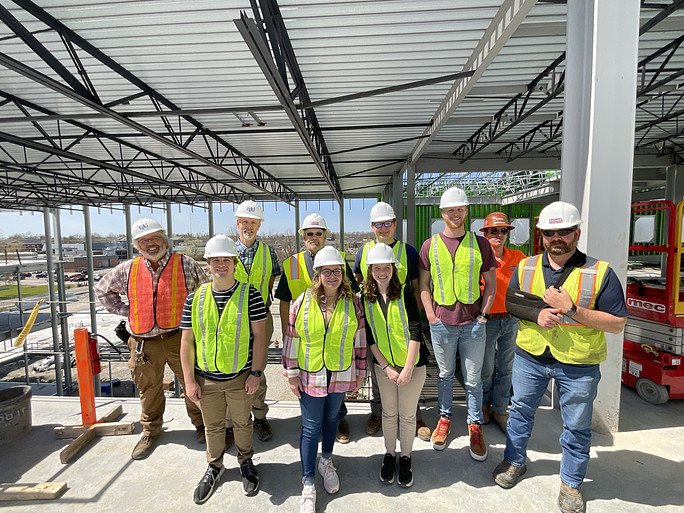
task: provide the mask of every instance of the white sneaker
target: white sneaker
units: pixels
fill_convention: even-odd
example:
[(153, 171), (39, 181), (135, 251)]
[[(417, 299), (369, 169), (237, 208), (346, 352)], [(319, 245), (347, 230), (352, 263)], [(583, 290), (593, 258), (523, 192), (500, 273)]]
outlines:
[(315, 513), (316, 490), (314, 485), (304, 485), (301, 498), (300, 505), (300, 513)]
[(324, 487), (327, 493), (332, 494), (339, 492), (339, 479), (331, 458), (325, 459), (321, 457), (318, 464), (318, 470), (323, 478), (324, 483)]

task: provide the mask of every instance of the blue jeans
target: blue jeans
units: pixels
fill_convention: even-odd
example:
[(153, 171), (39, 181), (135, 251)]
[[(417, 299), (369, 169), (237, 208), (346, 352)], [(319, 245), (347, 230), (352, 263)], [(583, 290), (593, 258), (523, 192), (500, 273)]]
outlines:
[(430, 325), (434, 353), (439, 369), (437, 382), (438, 388), (438, 400), (440, 415), (451, 418), (453, 401), (453, 382), (455, 371), (457, 349), (461, 359), (461, 369), (464, 381), (468, 411), (467, 423), (483, 423), (482, 404), (482, 390), (481, 373), (486, 341), (485, 323), (473, 322), (460, 326), (446, 325), (439, 321)]
[(507, 430), (507, 437), (504, 458), (510, 463), (516, 466), (524, 466), (526, 459), (526, 449), (533, 427), (535, 414), (550, 379), (555, 377), (563, 423), (563, 431), (559, 439), (562, 449), (562, 455), (560, 471), (561, 481), (574, 488), (579, 488), (584, 479), (590, 455), (593, 402), (596, 396), (600, 373), (599, 365), (580, 366), (557, 363), (544, 365), (516, 355), (513, 368), (513, 395)]
[(486, 346), (481, 375), (483, 390), (483, 398), (482, 402), (484, 406), (492, 406), (494, 411), (500, 414), (506, 414), (508, 407), (511, 389), (513, 361), (515, 352), (515, 345), (518, 329), (518, 319), (514, 317), (498, 319), (490, 319), (486, 324)]
[(331, 393), (323, 397), (314, 397), (302, 392), (300, 402), (302, 421), (302, 431), (300, 437), (300, 454), (303, 477), (308, 478), (315, 477), (316, 462), (319, 437), (322, 441), (322, 454), (328, 458), (332, 453), (337, 431), (340, 408), (344, 398), (345, 393)]

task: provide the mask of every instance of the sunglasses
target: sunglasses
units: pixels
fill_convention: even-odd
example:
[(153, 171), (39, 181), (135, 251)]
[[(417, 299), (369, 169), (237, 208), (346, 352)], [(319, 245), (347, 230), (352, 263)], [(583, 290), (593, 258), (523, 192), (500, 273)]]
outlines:
[(499, 228), (501, 229), (495, 228), (490, 228), (489, 231), (490, 234), (495, 235), (500, 235), (498, 234), (506, 235), (509, 231), (509, 229), (507, 228)]
[(307, 232), (304, 234), (308, 237), (319, 237), (323, 236), (323, 232), (319, 232)]
[(342, 275), (342, 271), (341, 269), (337, 269), (333, 270), (326, 269), (326, 270), (321, 271), (321, 275), (327, 278), (331, 276), (332, 275), (336, 277), (340, 277)]
[(373, 223), (371, 225), (377, 229), (379, 229), (383, 227), (391, 227), (394, 223), (395, 222), (391, 220), (389, 221)]
[(564, 237), (576, 231), (576, 227), (570, 227), (572, 228), (568, 228), (556, 230), (541, 230), (542, 235), (545, 237), (552, 237), (556, 234), (557, 234), (562, 237)]

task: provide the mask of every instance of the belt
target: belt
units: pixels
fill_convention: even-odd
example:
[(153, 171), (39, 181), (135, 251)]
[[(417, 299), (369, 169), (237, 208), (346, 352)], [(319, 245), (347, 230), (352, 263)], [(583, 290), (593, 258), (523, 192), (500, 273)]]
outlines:
[(154, 337), (148, 337), (132, 336), (137, 340), (163, 340), (171, 338), (178, 334), (181, 329), (177, 328), (158, 335)]
[(505, 313), (490, 313), (489, 316), (490, 319), (500, 319), (508, 318), (512, 317), (510, 313), (507, 313), (503, 312)]

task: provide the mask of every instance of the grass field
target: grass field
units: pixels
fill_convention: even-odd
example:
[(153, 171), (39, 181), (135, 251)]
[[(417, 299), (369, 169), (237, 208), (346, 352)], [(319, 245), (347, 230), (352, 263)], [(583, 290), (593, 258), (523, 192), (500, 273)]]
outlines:
[[(30, 296), (43, 295), (48, 295), (48, 285), (40, 285), (38, 286), (22, 286), (21, 289), (22, 297), (25, 298)], [(17, 299), (17, 289), (16, 285), (4, 285), (0, 287), (0, 300)]]

